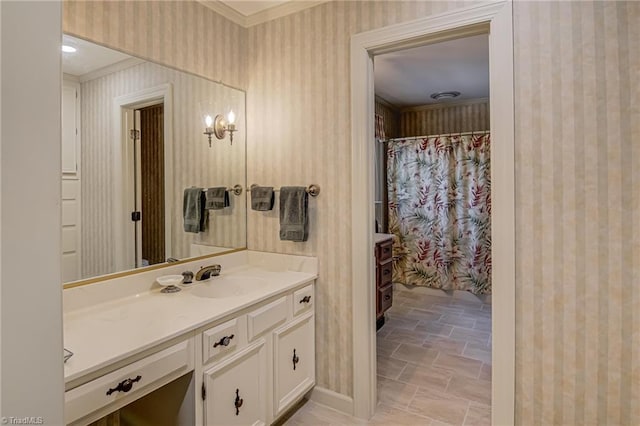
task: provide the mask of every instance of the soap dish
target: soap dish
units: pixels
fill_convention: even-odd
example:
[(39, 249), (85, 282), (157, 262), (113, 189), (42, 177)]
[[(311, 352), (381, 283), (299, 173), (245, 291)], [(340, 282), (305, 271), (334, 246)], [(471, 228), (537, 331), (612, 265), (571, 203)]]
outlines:
[(181, 275), (167, 275), (156, 278), (156, 282), (160, 285), (164, 287), (161, 291), (163, 293), (173, 293), (181, 291), (177, 284), (181, 283), (184, 277)]

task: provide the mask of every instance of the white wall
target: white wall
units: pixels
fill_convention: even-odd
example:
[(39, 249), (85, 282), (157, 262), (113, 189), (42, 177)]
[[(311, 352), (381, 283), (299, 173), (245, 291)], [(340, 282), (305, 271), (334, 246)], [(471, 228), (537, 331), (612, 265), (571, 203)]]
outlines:
[(60, 143), (61, 125), (60, 108), (61, 74), (60, 68), (61, 4), (57, 2), (17, 2), (1, 1), (0, 6), (1, 53), (0, 178), (0, 259), (1, 367), (0, 415), (7, 417), (41, 416), (46, 424), (63, 424), (63, 379), (60, 244)]

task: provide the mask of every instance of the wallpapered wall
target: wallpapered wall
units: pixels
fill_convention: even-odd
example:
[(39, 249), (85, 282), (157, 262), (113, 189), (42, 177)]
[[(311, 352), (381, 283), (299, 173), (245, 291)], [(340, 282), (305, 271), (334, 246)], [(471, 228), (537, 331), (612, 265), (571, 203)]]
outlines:
[(246, 88), (246, 30), (195, 1), (85, 1), (65, 0), (63, 6), (63, 31), (134, 55), (149, 60), (187, 71), (243, 89)]
[(400, 116), (400, 135), (404, 137), (434, 135), (458, 132), (490, 130), (489, 109), (489, 103), (487, 99), (470, 101), (462, 101), (451, 104), (436, 104), (419, 107), (403, 109)]
[[(355, 33), (460, 7), (460, 2), (329, 2), (301, 12), (249, 28), (249, 76), (247, 114), (249, 118), (248, 159), (249, 181), (273, 185), (318, 183), (322, 188), (320, 196), (310, 202), (312, 210), (310, 240), (305, 243), (280, 242), (278, 238), (278, 215), (248, 211), (248, 246), (253, 249), (294, 254), (318, 255), (320, 269), (317, 289), (316, 340), (318, 349), (317, 382), (321, 386), (346, 395), (352, 395), (351, 291), (351, 194), (363, 188), (350, 188), (351, 170), (349, 77), (350, 63), (350, 36)], [(361, 250), (373, 250), (372, 246)]]
[[(640, 3), (514, 3), (516, 117), (517, 313), (516, 415), (518, 424), (636, 424), (640, 422), (640, 363), (631, 355), (640, 353), (640, 215), (630, 213), (640, 211), (640, 177), (634, 164), (640, 161), (639, 129), (640, 86), (632, 83), (640, 63), (634, 41), (639, 40)], [(323, 193), (312, 201), (311, 238), (307, 243), (279, 242), (276, 215), (249, 211), (249, 247), (253, 249), (319, 256), (320, 270), (317, 293), (318, 385), (348, 395), (352, 393), (350, 199), (350, 178), (349, 113), (349, 38), (351, 34), (465, 6), (464, 2), (333, 2), (248, 29), (248, 156), (249, 182), (274, 185), (319, 183)], [(135, 24), (141, 33), (160, 26), (143, 19)], [(83, 17), (72, 16), (65, 7), (65, 26)], [(74, 33), (97, 32), (85, 24)], [(115, 21), (113, 34), (128, 32)], [(243, 68), (230, 65), (241, 76)], [(126, 19), (145, 17), (143, 12)], [(92, 26), (104, 21), (92, 19)]]
[(514, 2), (516, 131), (517, 317), (516, 417), (518, 424), (640, 425), (640, 224), (640, 85), (637, 80), (640, 63), (639, 39), (640, 2)]
[(113, 168), (114, 117), (113, 104), (116, 97), (171, 82), (173, 90), (173, 194), (167, 194), (173, 201), (173, 209), (167, 213), (171, 216), (172, 249), (165, 257), (185, 258), (189, 256), (191, 242), (223, 247), (245, 247), (246, 197), (230, 195), (230, 207), (220, 210), (210, 210), (206, 232), (196, 234), (184, 232), (182, 216), (183, 189), (191, 186), (202, 187), (225, 186), (229, 189), (238, 183), (243, 184), (245, 177), (245, 132), (237, 132), (232, 146), (227, 139), (220, 141), (214, 138), (213, 147), (209, 148), (207, 138), (203, 134), (200, 106), (202, 102), (210, 102), (221, 113), (226, 103), (233, 105), (239, 128), (243, 129), (245, 120), (244, 93), (193, 75), (147, 62), (81, 84), (82, 126), (81, 173), (82, 179), (82, 278), (116, 272), (113, 253), (114, 246), (113, 189), (114, 174), (119, 172)]
[(394, 138), (400, 135), (399, 131), (400, 123), (400, 113), (397, 108), (395, 108), (388, 103), (382, 99), (376, 96), (375, 103), (375, 114), (382, 116), (384, 120), (384, 124), (385, 134), (386, 138)]

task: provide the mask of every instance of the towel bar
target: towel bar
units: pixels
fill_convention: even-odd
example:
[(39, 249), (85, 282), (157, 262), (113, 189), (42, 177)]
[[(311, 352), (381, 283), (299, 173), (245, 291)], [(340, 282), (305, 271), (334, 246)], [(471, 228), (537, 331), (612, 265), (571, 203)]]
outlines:
[[(237, 184), (233, 186), (235, 187), (229, 188), (226, 189), (231, 192), (235, 195), (237, 196), (241, 195), (243, 191), (243, 187), (241, 185)], [(203, 188), (203, 192), (205, 192), (207, 191), (206, 187), (204, 190)]]
[[(316, 184), (311, 184), (306, 188), (306, 192), (310, 195), (314, 197), (318, 196), (320, 192), (320, 186)], [(259, 185), (256, 184), (252, 184), (250, 188), (251, 189)], [(279, 191), (280, 189), (278, 188), (274, 188), (274, 191)]]

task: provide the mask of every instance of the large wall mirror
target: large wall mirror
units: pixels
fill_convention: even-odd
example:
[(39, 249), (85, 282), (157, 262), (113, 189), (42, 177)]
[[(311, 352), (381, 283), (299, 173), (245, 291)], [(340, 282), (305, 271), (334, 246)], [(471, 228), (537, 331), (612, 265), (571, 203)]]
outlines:
[[(64, 284), (113, 273), (246, 247), (246, 157), (245, 92), (192, 74), (139, 59), (65, 34), (63, 40), (62, 157), (62, 267)], [(208, 188), (217, 188), (220, 197), (209, 199), (220, 201), (206, 205), (215, 209), (196, 210), (195, 215), (203, 214), (198, 232), (185, 232), (183, 206), (186, 188), (192, 199), (195, 188), (202, 188), (205, 199)], [(235, 132), (223, 132), (223, 139), (203, 133), (218, 114), (223, 116), (223, 124), (235, 115)], [(227, 189), (228, 203), (224, 203), (224, 194), (219, 188)]]

